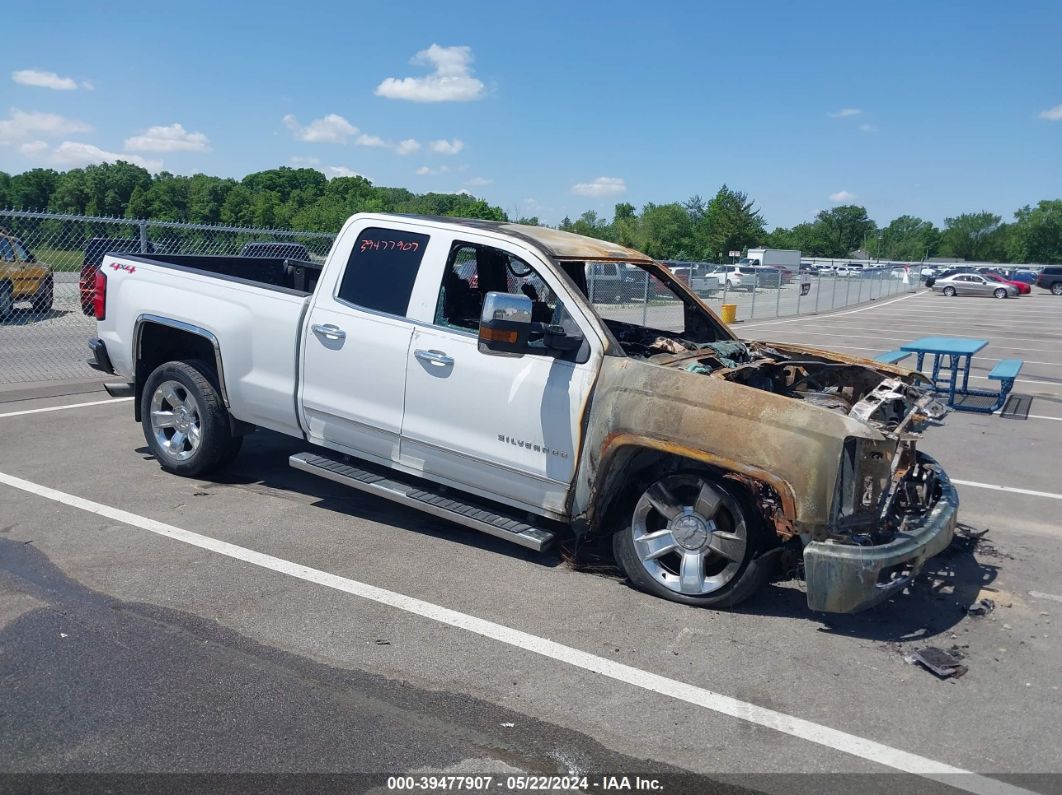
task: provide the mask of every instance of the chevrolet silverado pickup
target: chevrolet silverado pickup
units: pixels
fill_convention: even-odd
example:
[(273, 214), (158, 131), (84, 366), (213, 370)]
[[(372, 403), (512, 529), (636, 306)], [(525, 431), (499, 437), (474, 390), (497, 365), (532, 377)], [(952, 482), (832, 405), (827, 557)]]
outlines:
[[(134, 414), (161, 468), (182, 476), (204, 476), (237, 456), (244, 435), (261, 428), (300, 438), (308, 448), (289, 459), (296, 468), (537, 550), (564, 534), (580, 542), (595, 536), (610, 541), (616, 560), (634, 586), (689, 606), (729, 607), (749, 598), (785, 560), (802, 563), (810, 609), (853, 613), (904, 589), (928, 558), (948, 546), (956, 523), (958, 496), (942, 467), (916, 448), (922, 430), (945, 415), (920, 373), (799, 345), (742, 341), (662, 265), (629, 248), (556, 230), (497, 222), (362, 213), (348, 219), (323, 265), (281, 258), (108, 254), (96, 276), (94, 300), (98, 337), (90, 342), (96, 368), (122, 377), (108, 389), (135, 395)], [(653, 302), (596, 304), (589, 299), (587, 273), (610, 262), (652, 281)]]

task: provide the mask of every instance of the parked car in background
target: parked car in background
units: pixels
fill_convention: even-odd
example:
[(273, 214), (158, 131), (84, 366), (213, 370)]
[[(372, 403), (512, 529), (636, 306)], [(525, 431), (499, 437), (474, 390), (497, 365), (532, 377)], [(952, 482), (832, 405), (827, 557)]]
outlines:
[(1054, 295), (1062, 295), (1062, 267), (1058, 266), (1050, 266), (1043, 269), (1036, 281), (1036, 286), (1048, 290)]
[(646, 288), (643, 282), (635, 283), (635, 278), (629, 273), (625, 263), (607, 262), (588, 263), (585, 270), (591, 300), (597, 303), (613, 303), (618, 304), (636, 297), (641, 299)]
[(294, 260), (304, 262), (312, 262), (310, 253), (304, 245), (295, 243), (274, 241), (258, 241), (246, 243), (241, 249), (239, 256), (245, 257), (269, 258)]
[(973, 266), (955, 266), (944, 270), (927, 278), (925, 282), (927, 286), (932, 287), (935, 280), (949, 278), (958, 274), (977, 273), (977, 269)]
[(756, 274), (756, 282), (758, 287), (765, 288), (780, 288), (780, 286), (792, 282), (793, 275), (781, 267), (764, 266), (754, 267)]
[(1012, 285), (1018, 289), (1019, 295), (1025, 295), (1031, 293), (1031, 286), (1026, 283), (1006, 278), (1000, 273), (993, 271), (987, 271), (980, 274), (987, 279), (994, 282)]
[(1009, 284), (992, 281), (978, 273), (960, 273), (935, 279), (931, 287), (933, 291), (940, 292), (949, 297), (960, 295), (967, 296), (992, 296), (999, 298), (1018, 297), (1018, 288)]
[[(88, 240), (85, 247), (83, 262), (80, 270), (79, 281), (80, 302), (83, 313), (90, 316), (94, 315), (95, 276), (101, 265), (105, 255), (109, 253), (140, 253), (142, 244), (138, 238), (112, 238), (96, 237)], [(155, 253), (158, 249), (150, 242), (146, 242), (146, 253)]]
[(1009, 273), (1008, 277), (1010, 280), (1020, 282), (1031, 285), (1035, 285), (1039, 275), (1037, 272), (1030, 270), (1016, 270)]
[(758, 286), (766, 286), (760, 283), (760, 275), (755, 267), (735, 265), (733, 266), (720, 266), (713, 272), (728, 290), (743, 290), (752, 291)]
[(30, 302), (33, 314), (43, 314), (49, 312), (53, 306), (54, 284), (54, 276), (50, 266), (38, 262), (30, 249), (18, 238), (0, 229), (0, 321), (5, 320), (13, 314), (16, 302), (25, 301)]

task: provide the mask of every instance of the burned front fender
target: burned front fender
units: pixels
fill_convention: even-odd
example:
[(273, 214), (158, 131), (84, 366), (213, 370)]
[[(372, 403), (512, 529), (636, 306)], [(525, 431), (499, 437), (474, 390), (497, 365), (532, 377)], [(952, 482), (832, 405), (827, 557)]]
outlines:
[(771, 485), (782, 503), (780, 507), (794, 532), (818, 538), (829, 523), (844, 442), (848, 438), (882, 439), (879, 433), (852, 418), (805, 403), (716, 377), (701, 375), (632, 358), (605, 356), (586, 421), (583, 449), (572, 497), (571, 514), (593, 524), (601, 519), (597, 514), (626, 484), (609, 476), (610, 462), (622, 447), (643, 447), (704, 463)]

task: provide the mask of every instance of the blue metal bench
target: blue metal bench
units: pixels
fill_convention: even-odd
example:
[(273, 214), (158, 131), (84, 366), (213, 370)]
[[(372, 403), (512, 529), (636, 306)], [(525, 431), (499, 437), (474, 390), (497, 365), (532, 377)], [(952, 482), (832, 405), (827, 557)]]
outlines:
[(999, 393), (979, 390), (968, 390), (966, 394), (997, 398), (990, 407), (963, 406), (963, 410), (985, 413), (993, 413), (1003, 408), (1012, 389), (1015, 381), (1023, 366), (1024, 361), (1020, 359), (1006, 359), (1000, 361), (989, 373), (987, 377), (991, 380), (996, 380), (1000, 382)]
[(912, 352), (900, 350), (895, 350), (880, 354), (873, 359), (876, 361), (888, 364), (897, 364), (910, 356)]

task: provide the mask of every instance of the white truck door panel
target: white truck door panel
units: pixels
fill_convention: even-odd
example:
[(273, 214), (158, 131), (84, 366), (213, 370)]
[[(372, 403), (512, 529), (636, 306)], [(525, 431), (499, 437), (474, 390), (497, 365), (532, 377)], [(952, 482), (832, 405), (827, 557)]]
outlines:
[(310, 440), (320, 443), (327, 442), (389, 462), (397, 459), (401, 426), (405, 375), (404, 368), (413, 326), (408, 321), (374, 315), (341, 306), (314, 307), (310, 312), (303, 345), (302, 409)]
[(562, 514), (579, 447), (581, 417), (593, 378), (593, 368), (540, 355), (528, 355), (518, 358), (480, 354), (476, 336), (443, 328), (419, 327), (414, 330), (407, 364), (405, 412), (402, 434), (401, 458), (402, 464), (432, 476), (458, 481), (480, 490), (507, 496), (526, 504)]

